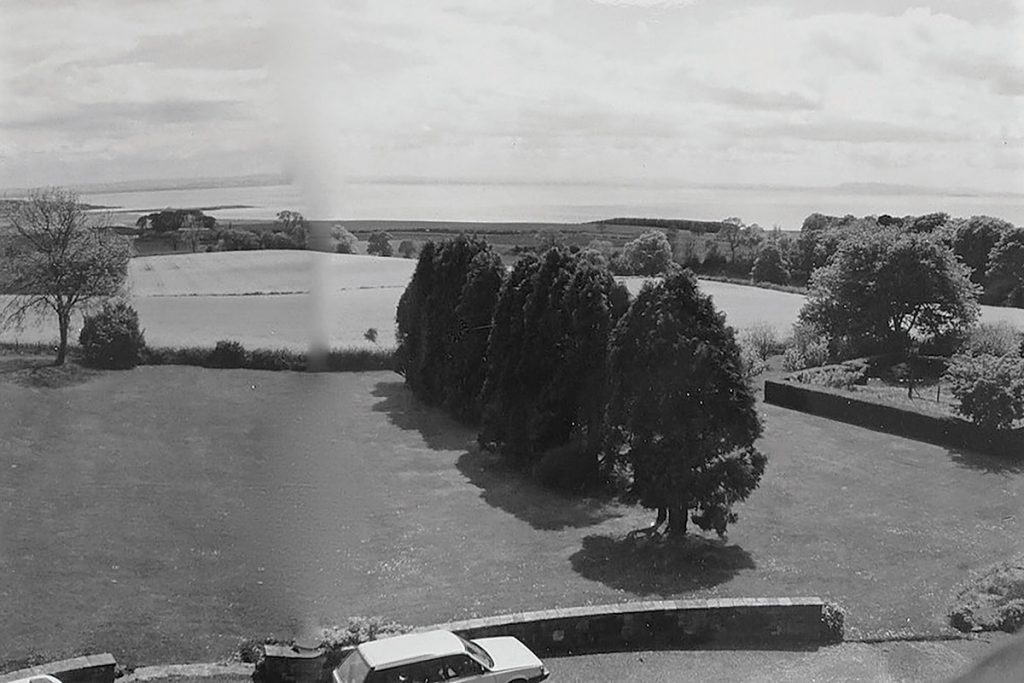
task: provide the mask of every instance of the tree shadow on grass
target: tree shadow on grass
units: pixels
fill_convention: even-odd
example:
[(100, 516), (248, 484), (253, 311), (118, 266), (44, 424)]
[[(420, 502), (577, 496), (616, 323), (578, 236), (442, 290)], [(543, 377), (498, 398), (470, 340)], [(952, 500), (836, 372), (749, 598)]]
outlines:
[(688, 535), (681, 539), (629, 535), (617, 537), (606, 535), (591, 535), (584, 538), (582, 548), (570, 557), (570, 561), (574, 570), (583, 577), (636, 595), (669, 597), (690, 591), (712, 587), (729, 581), (742, 570), (757, 568), (751, 554), (736, 544), (729, 545), (724, 541), (696, 535)]
[(530, 524), (533, 528), (541, 530), (558, 530), (593, 526), (623, 515), (610, 496), (586, 497), (561, 492), (544, 487), (511, 468), (496, 454), (484, 452), (475, 447), (461, 455), (456, 464), (457, 469), (475, 486), (481, 489), (481, 498), (491, 506), (501, 509)]
[(58, 388), (77, 385), (87, 382), (100, 373), (72, 362), (68, 362), (60, 366), (56, 366), (52, 357), (30, 356), (0, 356), (0, 380), (31, 388)]
[(385, 413), (389, 421), (399, 429), (419, 432), (428, 447), (435, 450), (467, 450), (475, 446), (476, 433), (473, 429), (461, 424), (446, 414), (439, 408), (426, 405), (418, 400), (402, 381), (377, 382), (370, 395), (381, 400), (372, 406), (372, 411)]
[(1024, 474), (1024, 452), (1016, 457), (1001, 455), (988, 454), (965, 450), (949, 450), (948, 454), (954, 463), (964, 468), (992, 474)]

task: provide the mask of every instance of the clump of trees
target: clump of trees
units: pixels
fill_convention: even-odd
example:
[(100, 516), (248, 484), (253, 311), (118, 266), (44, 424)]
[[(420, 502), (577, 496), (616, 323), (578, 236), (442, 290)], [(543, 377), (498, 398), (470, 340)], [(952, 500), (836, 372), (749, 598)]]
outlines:
[(200, 209), (174, 209), (168, 208), (163, 210), (140, 216), (135, 223), (140, 230), (151, 230), (156, 233), (165, 233), (190, 228), (214, 229), (216, 225), (216, 218), (205, 215)]
[(915, 339), (925, 342), (946, 335), (963, 333), (973, 325), (978, 316), (977, 287), (970, 280), (968, 268), (957, 261), (951, 249), (930, 235), (879, 228), (859, 231), (854, 238), (844, 241), (832, 260), (814, 272), (807, 302), (800, 313), (800, 321), (813, 327), (827, 340), (833, 355), (848, 357), (878, 353), (907, 351)]
[(0, 313), (0, 323), (18, 327), (29, 315), (55, 315), (58, 321), (59, 339), (55, 364), (60, 365), (66, 361), (72, 315), (94, 303), (119, 294), (126, 280), (131, 248), (129, 241), (89, 215), (75, 192), (59, 188), (32, 191), (25, 200), (6, 205), (5, 217), (16, 237), (8, 252), (6, 273), (3, 278), (2, 291), (13, 296)]
[(335, 252), (342, 254), (355, 254), (357, 241), (356, 237), (349, 231), (341, 225), (334, 225), (331, 230), (331, 236), (335, 243)]
[(500, 452), (511, 464), (550, 485), (577, 490), (608, 479), (613, 470), (628, 472), (634, 498), (658, 511), (673, 533), (685, 533), (689, 517), (701, 527), (723, 533), (735, 517), (731, 507), (758, 486), (765, 459), (752, 446), (761, 431), (739, 346), (708, 298), (698, 293), (693, 275), (674, 272), (632, 302), (597, 250), (571, 251), (557, 245), (541, 254), (526, 254), (509, 272), (484, 240), (462, 236), (439, 244), (424, 244), (413, 277), (400, 300), (397, 316), (398, 366), (412, 392), (426, 402), (441, 406), (459, 419), (479, 426), (480, 446)]

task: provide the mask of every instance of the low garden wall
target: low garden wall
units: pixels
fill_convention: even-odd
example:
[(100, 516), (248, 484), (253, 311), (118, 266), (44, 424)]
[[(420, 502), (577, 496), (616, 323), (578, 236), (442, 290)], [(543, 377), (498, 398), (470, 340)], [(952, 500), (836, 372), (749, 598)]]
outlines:
[(764, 400), (768, 403), (860, 426), (938, 445), (1005, 456), (1015, 456), (1024, 453), (1024, 429), (1005, 432), (985, 430), (959, 418), (935, 416), (907, 409), (860, 399), (841, 391), (783, 381), (765, 380)]
[(0, 683), (46, 674), (56, 677), (63, 683), (113, 683), (115, 676), (115, 669), (116, 663), (113, 656), (107, 653), (80, 657), (54, 662), (23, 670), (0, 675)]
[[(812, 648), (829, 641), (823, 619), (824, 602), (818, 597), (798, 598), (735, 598), (656, 601), (559, 609), (505, 615), (443, 624), (416, 630), (446, 629), (472, 639), (496, 636), (515, 636), (540, 656), (549, 656), (672, 648), (724, 648), (779, 649)], [(268, 646), (260, 675), (264, 682), (324, 683), (331, 676), (327, 653), (284, 646)], [(338, 661), (342, 653), (338, 652), (331, 659)]]

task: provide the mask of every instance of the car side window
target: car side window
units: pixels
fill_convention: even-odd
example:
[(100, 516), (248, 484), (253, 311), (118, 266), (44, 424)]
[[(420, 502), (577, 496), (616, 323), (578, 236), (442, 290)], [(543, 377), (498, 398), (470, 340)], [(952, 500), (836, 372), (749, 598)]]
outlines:
[(481, 665), (467, 655), (453, 655), (455, 656), (446, 657), (441, 660), (441, 671), (444, 676), (443, 681), (464, 679), (469, 677), (483, 675), (485, 672)]

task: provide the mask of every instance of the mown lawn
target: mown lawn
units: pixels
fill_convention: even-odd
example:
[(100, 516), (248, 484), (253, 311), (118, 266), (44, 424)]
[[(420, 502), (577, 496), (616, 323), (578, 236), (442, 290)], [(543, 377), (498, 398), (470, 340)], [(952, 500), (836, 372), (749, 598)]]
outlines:
[(626, 541), (626, 533), (651, 521), (652, 514), (605, 501), (562, 497), (525, 482), (473, 448), (474, 434), (411, 399), (394, 373), (314, 374), (148, 367), (121, 373), (84, 374), (77, 384), (54, 389), (28, 385), (8, 366), (0, 376), (0, 601), (4, 606), (0, 643), (5, 669), (17, 668), (32, 652), (49, 659), (84, 651), (109, 651), (130, 665), (211, 660), (227, 655), (241, 636), (291, 635), (355, 615), (379, 614), (415, 625), (520, 610), (658, 597), (819, 595), (845, 605), (852, 636), (901, 631), (938, 634), (955, 591), (968, 575), (1024, 548), (1024, 472), (995, 459), (959, 453), (765, 405), (768, 472), (726, 542), (710, 540), (666, 547)]

